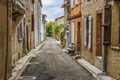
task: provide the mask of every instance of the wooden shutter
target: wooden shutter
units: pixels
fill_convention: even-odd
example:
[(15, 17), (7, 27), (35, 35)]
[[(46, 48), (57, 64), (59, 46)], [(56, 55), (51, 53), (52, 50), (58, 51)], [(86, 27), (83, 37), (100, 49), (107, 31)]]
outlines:
[(72, 30), (72, 41), (74, 44), (74, 23), (71, 24)]
[(32, 25), (31, 31), (34, 31), (34, 15), (33, 13), (31, 17), (32, 18), (31, 25), (32, 23), (31, 27)]
[(22, 22), (20, 25), (20, 36), (22, 39)]
[(87, 46), (86, 38), (87, 36), (86, 24), (86, 20), (87, 21), (85, 16), (84, 25), (84, 45)]
[(88, 48), (91, 49), (92, 47), (92, 17), (90, 15), (88, 18), (89, 22), (89, 26), (88, 35)]
[(105, 22), (104, 29), (104, 45), (109, 46), (111, 41), (111, 22), (112, 14), (111, 16), (112, 9), (111, 11), (111, 6), (105, 6), (105, 18), (104, 22), (105, 20), (104, 24)]
[(73, 8), (73, 0), (71, 0), (70, 4), (71, 2), (71, 8)]

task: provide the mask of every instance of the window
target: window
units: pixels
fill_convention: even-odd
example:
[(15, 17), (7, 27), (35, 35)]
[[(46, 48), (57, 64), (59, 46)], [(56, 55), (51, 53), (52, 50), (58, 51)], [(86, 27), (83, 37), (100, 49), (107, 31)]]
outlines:
[(22, 25), (22, 23), (21, 23), (18, 28), (17, 31), (18, 29), (18, 41), (21, 41), (23, 36)]
[(31, 27), (32, 25), (31, 30), (32, 31), (34, 31), (34, 14), (32, 14), (31, 17)]
[(92, 17), (90, 16), (86, 17), (85, 18), (84, 31), (84, 44), (87, 48), (91, 49), (92, 47)]

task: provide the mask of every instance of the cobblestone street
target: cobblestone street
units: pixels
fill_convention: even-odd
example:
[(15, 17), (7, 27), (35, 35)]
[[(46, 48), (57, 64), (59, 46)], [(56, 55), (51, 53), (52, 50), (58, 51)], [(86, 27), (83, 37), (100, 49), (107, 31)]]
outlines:
[(44, 46), (43, 46), (41, 50), (38, 51), (37, 57), (32, 59), (28, 64), (26, 68), (22, 74), (21, 77), (22, 80), (95, 80), (89, 72), (88, 72), (73, 60), (68, 54), (63, 52), (63, 51), (58, 45), (54, 39), (50, 38), (48, 38), (48, 40)]

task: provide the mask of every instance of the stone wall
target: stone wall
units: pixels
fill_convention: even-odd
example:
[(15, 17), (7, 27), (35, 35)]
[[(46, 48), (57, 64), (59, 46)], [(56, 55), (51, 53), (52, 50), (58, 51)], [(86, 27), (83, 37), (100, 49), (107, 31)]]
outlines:
[(55, 25), (63, 24), (64, 26), (64, 16), (62, 16), (55, 19)]
[(11, 23), (12, 19), (11, 13), (12, 11), (12, 7), (10, 2), (9, 5), (8, 12), (9, 12), (7, 15), (7, 4), (6, 3), (2, 3), (2, 5), (0, 2), (0, 21), (1, 19), (0, 24), (0, 28), (1, 26), (0, 33), (0, 80), (5, 80), (6, 78), (6, 80), (11, 76), (12, 70), (12, 47), (11, 43), (12, 45), (12, 40), (11, 36), (12, 32), (12, 21)]
[[(96, 27), (97, 23), (96, 24), (97, 20), (97, 13), (102, 13), (102, 24), (104, 24), (104, 4), (105, 6), (104, 0), (99, 0), (95, 1), (91, 0), (91, 1), (85, 4), (84, 0), (83, 0), (82, 5), (82, 32), (81, 31), (82, 37), (82, 57), (92, 64), (99, 68), (99, 69), (103, 70), (102, 65), (103, 67), (104, 50), (104, 46), (102, 43), (102, 49), (101, 64), (100, 62), (97, 58), (96, 54), (97, 44), (96, 46), (97, 42), (97, 25)], [(120, 64), (119, 66), (120, 62), (120, 48), (118, 47), (119, 31), (119, 9), (120, 7), (119, 2), (116, 2), (116, 3), (112, 1), (112, 2), (108, 4), (111, 4), (112, 8), (112, 18), (111, 35), (111, 45), (112, 46), (108, 47), (107, 64), (107, 75), (109, 75), (113, 77), (118, 80), (120, 79)], [(92, 37), (92, 50), (89, 50), (84, 44), (84, 21), (86, 16), (90, 15), (91, 15), (93, 19)], [(103, 39), (103, 33), (102, 34), (102, 41)], [(102, 29), (102, 33), (103, 31), (104, 32), (103, 28)], [(103, 41), (102, 42), (103, 44)]]
[[(6, 6), (1, 4), (0, 2), (0, 21), (1, 19), (0, 24), (0, 28), (1, 26), (0, 33), (0, 80), (4, 80), (5, 74), (4, 76), (5, 72), (5, 68), (6, 62), (5, 63), (6, 59), (6, 55), (7, 51), (6, 53), (7, 49), (7, 42), (6, 44), (7, 40), (7, 14), (4, 13), (7, 13), (6, 10), (7, 12), (6, 7)], [(2, 9), (2, 10), (1, 11), (1, 9)]]
[[(75, 42), (75, 44), (76, 46), (78, 41), (76, 40), (80, 39), (80, 36), (79, 37), (77, 33), (78, 29), (78, 23), (80, 23), (81, 19), (81, 17), (76, 17), (78, 18), (75, 18), (69, 21), (72, 23), (74, 23), (74, 32), (75, 38), (74, 36), (75, 40), (74, 38)], [(80, 33), (78, 34), (80, 35)], [(80, 26), (79, 27), (80, 29)], [(70, 26), (70, 28), (71, 28), (71, 27)]]
[[(75, 1), (77, 0), (72, 0), (74, 1), (73, 4), (74, 2), (73, 7), (70, 8), (70, 23), (71, 23), (70, 27), (70, 31), (71, 39), (70, 39), (72, 43), (73, 41), (71, 40), (74, 40), (74, 41), (76, 48), (76, 50), (81, 49), (77, 47), (80, 46), (81, 46), (81, 42), (80, 37), (81, 33), (80, 35), (81, 32), (80, 31), (81, 27), (80, 29), (81, 19), (81, 0), (78, 0), (77, 4)], [(72, 30), (73, 26), (74, 27), (74, 31), (73, 31)], [(74, 36), (74, 39), (73, 38), (73, 34)], [(74, 32), (74, 34), (73, 33), (71, 32)], [(72, 3), (71, 2), (71, 4), (72, 4)], [(79, 25), (78, 26), (78, 24), (79, 24)]]
[(118, 40), (119, 42), (119, 32), (120, 34), (119, 29), (119, 25), (120, 27), (119, 20), (119, 14), (120, 16), (119, 12), (120, 6), (120, 2), (116, 2), (116, 4), (114, 1), (112, 4), (111, 2), (112, 8), (112, 20), (111, 35), (111, 45), (108, 50), (109, 50), (108, 57), (107, 71), (109, 75), (113, 77), (117, 80), (120, 80), (120, 49), (118, 45), (119, 44)]
[[(82, 42), (82, 57), (92, 64), (95, 65), (96, 59), (96, 46), (97, 48), (96, 43), (97, 45), (96, 41), (97, 43), (96, 38), (96, 31), (97, 33), (96, 29), (97, 25), (96, 27), (96, 18), (97, 12), (101, 12), (102, 14), (102, 19), (103, 17), (102, 22), (103, 24), (104, 22), (104, 17), (103, 19), (104, 15), (104, 0), (98, 0), (96, 1), (92, 0), (88, 2), (86, 2), (83, 0), (82, 1), (82, 21), (81, 28)], [(88, 15), (92, 16), (92, 49), (88, 49), (84, 44), (84, 33), (85, 19), (86, 16), (90, 16)], [(103, 37), (103, 34), (102, 35)], [(101, 68), (102, 70), (102, 67)]]

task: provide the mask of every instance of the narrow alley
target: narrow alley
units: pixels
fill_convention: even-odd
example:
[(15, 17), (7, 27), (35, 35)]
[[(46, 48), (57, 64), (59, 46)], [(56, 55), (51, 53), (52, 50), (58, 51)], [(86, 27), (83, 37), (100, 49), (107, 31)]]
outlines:
[(55, 40), (51, 38), (48, 38), (47, 42), (45, 44), (38, 52), (37, 57), (32, 59), (28, 64), (26, 68), (22, 74), (19, 80), (95, 80), (90, 73), (89, 73), (83, 68), (72, 59), (68, 54), (63, 52), (63, 51), (59, 46)]
[(0, 80), (120, 80), (120, 0), (0, 0)]

